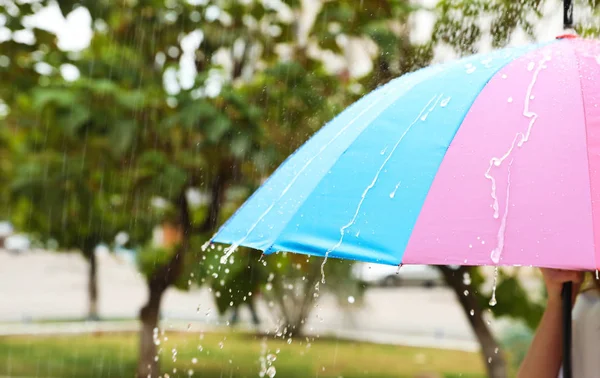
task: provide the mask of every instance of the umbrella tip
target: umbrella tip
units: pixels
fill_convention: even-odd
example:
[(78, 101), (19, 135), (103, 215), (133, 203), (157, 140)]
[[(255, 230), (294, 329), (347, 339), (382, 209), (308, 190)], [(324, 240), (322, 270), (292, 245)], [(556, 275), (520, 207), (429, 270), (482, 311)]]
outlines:
[(556, 39), (574, 39), (579, 38), (578, 35), (570, 33), (568, 34), (563, 34), (556, 37)]

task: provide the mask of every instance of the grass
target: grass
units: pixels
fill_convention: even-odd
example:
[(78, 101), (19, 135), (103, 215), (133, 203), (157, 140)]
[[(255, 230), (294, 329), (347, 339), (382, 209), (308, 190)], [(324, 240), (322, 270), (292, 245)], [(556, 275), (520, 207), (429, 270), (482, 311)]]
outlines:
[[(344, 378), (372, 377), (383, 378), (414, 377), (421, 373), (437, 373), (444, 377), (484, 378), (484, 371), (480, 356), (475, 353), (419, 348), (380, 345), (330, 339), (305, 340), (295, 339), (289, 344), (284, 340), (233, 332), (209, 333), (166, 333), (167, 341), (162, 335), (159, 356), (163, 373), (168, 373), (170, 377), (186, 377), (193, 370), (193, 376), (210, 378), (249, 377), (258, 377), (260, 369), (259, 357), (271, 354), (276, 356), (273, 366), (277, 369), (276, 377), (293, 378), (323, 377)], [(49, 336), (22, 336), (0, 337), (0, 376), (23, 377), (134, 377), (136, 365), (137, 335), (132, 333), (105, 333), (101, 334)], [(177, 352), (175, 362), (173, 358), (173, 349)]]

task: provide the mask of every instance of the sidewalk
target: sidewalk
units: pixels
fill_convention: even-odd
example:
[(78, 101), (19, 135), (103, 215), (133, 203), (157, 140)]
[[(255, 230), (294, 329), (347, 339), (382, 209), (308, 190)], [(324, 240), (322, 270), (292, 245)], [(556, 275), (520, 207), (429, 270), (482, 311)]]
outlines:
[[(404, 335), (393, 332), (377, 332), (345, 329), (331, 330), (323, 329), (319, 331), (306, 332), (307, 337), (337, 338), (341, 340), (351, 340), (381, 344), (443, 349), (467, 351), (472, 352), (478, 351), (479, 347), (477, 343), (469, 340), (451, 339), (442, 336), (434, 337), (423, 335)], [(109, 332), (139, 332), (139, 321), (109, 321), (34, 323), (0, 323), (0, 337), (13, 336), (39, 336), (91, 334)], [(161, 326), (168, 332), (221, 332), (233, 329), (226, 326), (195, 322), (173, 321), (164, 321)], [(234, 328), (243, 332), (253, 332), (251, 325), (244, 324)], [(259, 332), (274, 334), (274, 330), (263, 327)]]
[[(0, 287), (10, 289), (0, 290), (0, 330), (0, 335), (33, 335), (122, 331), (137, 331), (137, 316), (147, 297), (147, 291), (144, 280), (132, 266), (111, 255), (99, 256), (99, 312), (102, 322), (67, 322), (84, 318), (87, 310), (87, 265), (80, 254), (37, 252), (18, 256), (0, 252)], [(360, 304), (340, 304), (332, 295), (323, 294), (308, 318), (305, 330), (307, 334), (390, 344), (469, 350), (476, 350), (478, 344), (467, 319), (451, 290), (442, 287), (433, 289), (415, 288), (388, 289), (384, 288), (369, 289)], [(197, 329), (215, 330), (224, 327), (224, 321), (219, 316), (212, 294), (205, 288), (185, 292), (170, 288), (165, 294), (161, 308), (162, 318), (168, 320), (162, 324), (184, 331), (190, 323)], [(257, 302), (258, 314), (267, 330), (275, 330), (276, 324), (268, 304), (262, 299)], [(506, 321), (493, 320), (491, 326), (498, 333), (507, 325)], [(247, 309), (242, 307), (241, 322), (249, 320)], [(62, 323), (39, 323), (49, 319), (67, 320)]]

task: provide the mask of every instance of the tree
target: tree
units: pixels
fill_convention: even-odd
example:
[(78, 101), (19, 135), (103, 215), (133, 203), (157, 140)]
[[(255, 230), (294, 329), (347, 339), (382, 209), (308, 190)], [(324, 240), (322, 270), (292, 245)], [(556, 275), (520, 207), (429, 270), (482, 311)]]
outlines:
[[(116, 234), (127, 225), (123, 216), (121, 180), (117, 170), (122, 152), (115, 141), (124, 137), (121, 119), (110, 117), (112, 107), (107, 101), (97, 100), (107, 95), (107, 88), (84, 80), (71, 84), (62, 84), (62, 78), (57, 78), (58, 84), (49, 83), (48, 88), (38, 88), (33, 90), (30, 97), (22, 96), (18, 106), (12, 108), (18, 116), (17, 132), (22, 139), (23, 152), (16, 161), (11, 183), (12, 201), (16, 207), (12, 218), (16, 226), (28, 232), (42, 242), (54, 240), (61, 249), (75, 249), (81, 251), (89, 263), (90, 268), (88, 285), (89, 301), (89, 318), (98, 318), (97, 264), (94, 251), (100, 243), (112, 243)], [(37, 124), (40, 118), (45, 120), (43, 125)]]
[[(110, 142), (121, 138), (120, 129), (106, 125), (109, 109), (104, 101), (75, 101), (78, 97), (90, 99), (96, 96), (103, 96), (110, 88), (98, 86), (86, 81), (67, 83), (59, 72), (67, 60), (67, 54), (58, 49), (53, 34), (28, 26), (27, 17), (47, 3), (8, 3), (2, 7), (3, 15), (14, 32), (12, 38), (2, 43), (7, 67), (0, 76), (5, 83), (1, 95), (9, 111), (4, 120), (14, 139), (18, 138), (20, 147), (12, 149), (13, 166), (9, 174), (11, 193), (11, 217), (16, 226), (45, 243), (50, 240), (57, 242), (59, 249), (79, 249), (90, 263), (89, 283), (89, 318), (98, 318), (97, 267), (94, 250), (100, 242), (111, 242), (118, 228), (118, 181), (114, 170), (118, 157), (117, 147)], [(31, 40), (17, 38), (18, 32), (26, 35), (31, 31)]]

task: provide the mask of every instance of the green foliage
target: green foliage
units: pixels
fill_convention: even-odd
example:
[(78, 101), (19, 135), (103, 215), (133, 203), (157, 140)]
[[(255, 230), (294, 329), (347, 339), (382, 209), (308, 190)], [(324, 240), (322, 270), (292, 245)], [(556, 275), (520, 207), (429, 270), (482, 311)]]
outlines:
[(381, 48), (382, 54), (388, 54), (394, 50), (394, 45), (398, 43), (399, 34), (396, 30), (402, 27), (411, 11), (415, 10), (415, 6), (408, 1), (402, 0), (383, 0), (361, 1), (345, 0), (341, 1), (328, 1), (324, 3), (317, 17), (313, 30), (319, 44), (322, 48), (336, 52), (342, 52), (336, 38), (341, 35), (372, 39)]
[(139, 270), (145, 277), (151, 277), (159, 267), (167, 263), (174, 253), (175, 247), (161, 247), (148, 244), (142, 248), (138, 249), (136, 255), (136, 262)]
[(492, 290), (484, 290), (488, 283), (486, 278), (482, 273), (481, 269), (471, 267), (469, 272), (471, 283), (471, 294), (475, 296), (479, 304), (480, 308), (489, 308), (492, 313), (497, 317), (507, 317), (521, 322), (532, 330), (536, 328), (540, 320), (544, 310), (545, 304), (536, 301), (531, 298), (531, 294), (525, 290), (518, 276), (518, 270), (507, 272), (505, 269), (499, 268), (496, 288), (497, 305), (493, 306), (489, 305), (492, 295)]
[[(497, 316), (504, 316), (523, 321), (531, 330), (536, 328), (542, 316), (546, 304), (539, 303), (532, 301), (514, 273), (510, 275), (501, 271), (497, 288), (497, 295), (500, 299), (497, 304), (493, 309), (493, 313)], [(508, 298), (503, 301), (502, 298)]]
[(522, 28), (533, 40), (533, 24), (530, 16), (541, 17), (540, 9), (542, 2), (538, 0), (515, 1), (509, 0), (496, 0), (492, 1), (482, 0), (439, 0), (435, 8), (436, 20), (431, 40), (435, 43), (443, 42), (451, 46), (460, 54), (471, 54), (477, 51), (477, 44), (485, 34), (481, 27), (482, 23), (478, 21), (488, 18), (490, 27), (489, 34), (492, 40), (492, 46), (496, 48), (503, 47), (509, 42), (510, 38), (517, 28)]

